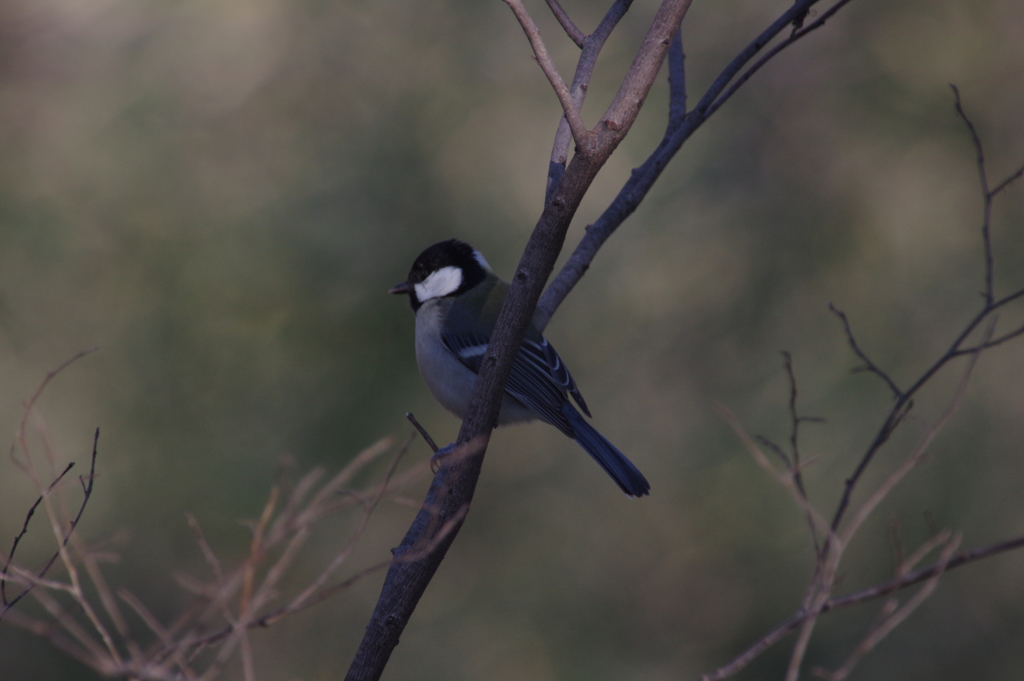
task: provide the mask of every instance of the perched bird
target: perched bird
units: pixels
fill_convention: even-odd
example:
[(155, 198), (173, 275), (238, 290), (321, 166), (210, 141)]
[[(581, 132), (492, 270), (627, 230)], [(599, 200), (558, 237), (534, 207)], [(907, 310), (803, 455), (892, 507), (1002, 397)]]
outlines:
[[(391, 294), (408, 294), (416, 321), (415, 341), (417, 362), (421, 374), (432, 394), (446, 408), (462, 419), (467, 411), (476, 378), (509, 286), (495, 275), (482, 255), (468, 244), (454, 238), (430, 246), (417, 257), (406, 280), (390, 289)], [(569, 394), (588, 417), (590, 413), (573, 379), (559, 356), (531, 322), (508, 378), (498, 420), (501, 425), (538, 419), (552, 425), (574, 440), (595, 459), (627, 495), (637, 497), (649, 494), (650, 485), (637, 468), (613, 445), (586, 421), (568, 399)]]

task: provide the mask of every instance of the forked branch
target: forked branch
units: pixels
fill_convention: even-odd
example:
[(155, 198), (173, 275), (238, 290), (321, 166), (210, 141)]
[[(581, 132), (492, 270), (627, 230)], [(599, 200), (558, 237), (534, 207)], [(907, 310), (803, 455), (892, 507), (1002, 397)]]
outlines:
[(564, 115), (567, 120), (577, 145), (583, 146), (587, 143), (588, 135), (588, 130), (581, 116), (579, 105), (574, 102), (569, 90), (553, 62), (542, 39), (538, 28), (526, 9), (521, 0), (505, 0), (515, 15), (526, 35), (530, 43), (537, 61), (552, 87), (561, 104)]
[[(888, 374), (876, 366), (859, 347), (845, 314), (835, 308), (831, 308), (842, 320), (847, 338), (856, 355), (866, 364), (864, 369), (880, 377), (894, 391), (895, 399), (886, 418), (852, 474), (846, 481), (844, 491), (833, 517), (833, 528), (841, 523), (849, 505), (852, 494), (864, 472), (912, 407), (915, 395), (953, 360), (963, 356), (972, 356), (1024, 335), (1024, 322), (1008, 332), (996, 334), (997, 313), (1016, 301), (1024, 298), (1024, 287), (1000, 298), (995, 298), (993, 287), (994, 261), (990, 225), (992, 203), (996, 196), (1024, 174), (1024, 165), (999, 183), (995, 189), (989, 189), (984, 149), (975, 127), (963, 110), (957, 89), (953, 87), (956, 111), (967, 127), (975, 149), (977, 166), (983, 201), (982, 221), (984, 301), (981, 307), (940, 357), (919, 376), (908, 389), (901, 391)], [(989, 325), (980, 341), (971, 344), (967, 341), (978, 333), (986, 321)]]
[[(792, 631), (800, 630), (786, 675), (788, 681), (797, 679), (816, 620), (824, 613), (884, 596), (925, 581), (925, 586), (901, 607), (894, 599), (883, 607), (878, 619), (842, 666), (832, 672), (817, 669), (818, 675), (831, 681), (846, 679), (858, 661), (920, 605), (934, 590), (942, 574), (947, 570), (1024, 546), (1024, 536), (965, 553), (956, 553), (962, 537), (948, 532), (936, 536), (901, 565), (892, 581), (838, 599), (831, 596), (836, 571), (843, 552), (869, 516), (911, 470), (919, 464), (934, 439), (960, 406), (976, 363), (983, 352), (1024, 334), (1024, 324), (996, 335), (997, 311), (1024, 297), (1024, 288), (997, 299), (993, 290), (994, 259), (989, 226), (993, 198), (1024, 173), (1024, 166), (1011, 174), (994, 189), (989, 189), (983, 146), (975, 128), (965, 114), (956, 89), (956, 110), (967, 126), (976, 151), (980, 182), (984, 201), (983, 224), (985, 297), (982, 308), (970, 319), (945, 352), (905, 390), (901, 390), (891, 376), (870, 359), (857, 340), (846, 315), (830, 303), (829, 308), (841, 321), (849, 346), (863, 365), (858, 369), (878, 376), (894, 394), (894, 403), (844, 488), (835, 514), (824, 530), (825, 542), (799, 612), (768, 633), (726, 665), (703, 677), (704, 681), (716, 681), (732, 676)], [(853, 493), (865, 471), (912, 407), (914, 397), (954, 360), (965, 355), (970, 360), (949, 405), (936, 423), (926, 430), (917, 446), (858, 506), (852, 506)], [(777, 445), (764, 441), (781, 454), (788, 472), (779, 475), (730, 413), (726, 417), (760, 464), (774, 472), (815, 527), (821, 526), (820, 515), (809, 503), (800, 481), (795, 427), (801, 420), (795, 409), (796, 390), (790, 363), (786, 364), (791, 383), (792, 463)], [(941, 544), (943, 550), (936, 564), (911, 572), (918, 561)]]
[[(680, 116), (680, 102), (685, 100), (685, 80), (682, 76), (682, 48), (680, 40), (679, 59), (673, 60), (678, 67), (676, 78), (670, 70), (670, 85), (675, 84), (669, 103), (670, 109), (665, 133), (660, 143), (645, 161), (634, 170), (615, 198), (595, 222), (587, 227), (586, 232), (539, 302), (537, 319), (542, 326), (546, 325), (562, 302), (584, 275), (603, 244), (637, 208), (672, 159), (688, 139), (763, 66), (785, 49), (821, 27), (850, 1), (843, 0), (836, 1), (813, 22), (793, 32), (770, 49), (765, 50), (778, 36), (807, 14), (821, 0), (797, 0), (751, 42), (724, 68), (693, 109)], [(763, 57), (754, 61), (764, 50)]]

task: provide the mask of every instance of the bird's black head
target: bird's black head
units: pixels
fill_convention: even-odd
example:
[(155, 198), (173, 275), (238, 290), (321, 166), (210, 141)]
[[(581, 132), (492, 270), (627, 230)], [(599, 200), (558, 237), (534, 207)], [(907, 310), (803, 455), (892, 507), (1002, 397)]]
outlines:
[(450, 239), (430, 246), (419, 255), (414, 262), (406, 281), (394, 286), (389, 292), (395, 294), (408, 293), (414, 312), (426, 301), (435, 298), (459, 295), (481, 283), (490, 271), (490, 267), (481, 254), (467, 243), (454, 239)]

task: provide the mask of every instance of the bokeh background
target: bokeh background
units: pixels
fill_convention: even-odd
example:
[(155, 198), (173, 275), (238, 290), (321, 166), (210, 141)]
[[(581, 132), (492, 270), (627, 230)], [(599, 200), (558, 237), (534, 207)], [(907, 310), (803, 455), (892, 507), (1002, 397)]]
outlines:
[[(117, 551), (107, 574), (168, 620), (188, 602), (173, 574), (210, 576), (183, 517), (193, 512), (226, 563), (245, 555), (250, 535), (241, 521), (258, 516), (282, 455), (292, 455), (298, 474), (320, 464), (334, 470), (382, 435), (407, 436), (406, 410), (412, 410), (440, 442), (453, 439), (459, 423), (433, 404), (415, 369), (409, 306), (385, 294), (424, 246), (454, 235), (478, 246), (500, 273), (510, 273), (540, 211), (548, 151), (560, 110), (504, 3), (286, 0), (7, 0), (0, 5), (0, 431), (13, 438), (26, 400), (49, 369), (86, 347), (100, 347), (54, 380), (39, 405), (59, 460), (86, 463), (94, 427), (102, 428), (96, 490), (79, 529), (83, 537)], [(803, 412), (829, 421), (803, 429), (809, 494), (827, 513), (890, 403), (881, 381), (859, 374), (828, 301), (846, 310), (864, 348), (905, 387), (936, 358), (979, 307), (982, 284), (979, 193), (970, 139), (953, 112), (952, 82), (988, 145), (991, 175), (998, 180), (1024, 160), (1024, 5), (1014, 0), (855, 1), (827, 26), (767, 66), (687, 144), (639, 211), (613, 236), (547, 331), (571, 367), (603, 432), (636, 462), (653, 484), (651, 497), (629, 502), (576, 445), (542, 425), (498, 431), (468, 521), (401, 640), (386, 679), (690, 679), (723, 663), (796, 608), (813, 565), (805, 522), (784, 492), (758, 468), (713, 407), (726, 404), (750, 430), (780, 442), (788, 438), (787, 385), (779, 352), (792, 352)], [(875, 514), (851, 549), (838, 591), (848, 592), (888, 578), (893, 567), (892, 525), (912, 549), (938, 526), (962, 531), (967, 549), (1024, 533), (1024, 344), (1022, 340), (985, 355), (961, 410), (934, 445), (928, 460)], [(1017, 553), (949, 573), (933, 597), (861, 664), (859, 679), (1024, 678), (1024, 556)], [(315, 608), (253, 634), (260, 679), (335, 679), (346, 671), (379, 590), (380, 574)], [(739, 1), (693, 4), (684, 31), (692, 102), (731, 57), (788, 4)], [(635, 127), (601, 175), (568, 236), (571, 247), (660, 137), (666, 113), (662, 78)], [(44, 642), (0, 622), (0, 678), (14, 681), (98, 678)], [(993, 223), (998, 292), (1024, 287), (1024, 186), (998, 201)], [(656, 3), (637, 2), (602, 55), (584, 115), (593, 123), (624, 72)], [(822, 620), (807, 665), (839, 666), (877, 612), (876, 603)], [(868, 482), (880, 480), (948, 402), (962, 363), (923, 394), (904, 433), (884, 450)], [(379, 510), (346, 575), (381, 558), (398, 542), (414, 511), (390, 502)], [(6, 456), (0, 463), (0, 544), (7, 549), (36, 493)], [(322, 534), (286, 588), (296, 589), (348, 536), (344, 518)], [(530, 4), (567, 78), (575, 50), (537, 3)], [(759, 659), (740, 679), (781, 678), (789, 650), (785, 645)], [(18, 555), (26, 565), (40, 564), (52, 548), (40, 519)], [(585, 31), (596, 25), (604, 3), (565, 2)], [(1021, 307), (1004, 313), (1003, 325), (1020, 323)], [(429, 456), (416, 441), (408, 463)], [(425, 478), (406, 495), (422, 497)]]

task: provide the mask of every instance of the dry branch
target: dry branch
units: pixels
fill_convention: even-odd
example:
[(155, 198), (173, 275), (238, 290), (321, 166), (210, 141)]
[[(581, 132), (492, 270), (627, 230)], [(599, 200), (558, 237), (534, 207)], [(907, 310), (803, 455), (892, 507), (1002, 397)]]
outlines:
[(564, 115), (567, 120), (573, 136), (578, 145), (585, 145), (588, 135), (588, 130), (581, 116), (579, 105), (574, 102), (569, 90), (553, 62), (542, 39), (538, 28), (520, 0), (504, 0), (512, 10), (528, 38), (537, 61), (551, 85), (562, 106)]
[[(821, 0), (797, 0), (750, 43), (724, 68), (693, 109), (680, 116), (680, 101), (685, 95), (670, 96), (670, 109), (665, 134), (656, 148), (644, 162), (636, 168), (614, 199), (596, 221), (587, 227), (586, 233), (546, 291), (538, 304), (538, 321), (541, 326), (545, 326), (563, 301), (587, 271), (603, 244), (637, 208), (672, 159), (691, 135), (744, 85), (751, 76), (782, 51), (821, 27), (850, 1), (839, 0), (822, 13), (814, 22), (796, 30), (769, 50), (765, 50), (780, 34), (807, 14)], [(677, 93), (685, 92), (685, 78), (676, 77)], [(682, 74), (681, 41), (678, 74)], [(763, 51), (757, 62), (751, 63)], [(674, 82), (670, 72), (670, 85)]]
[[(55, 558), (36, 574), (16, 564), (14, 552), (6, 558), (0, 581), (6, 591), (6, 581), (24, 586), (22, 592), (4, 607), (8, 622), (49, 639), (56, 647), (105, 676), (156, 681), (212, 681), (234, 658), (240, 661), (244, 679), (255, 681), (257, 669), (247, 631), (254, 627), (265, 627), (349, 587), (363, 577), (388, 565), (384, 561), (356, 571), (336, 585), (326, 584), (348, 560), (371, 515), (391, 490), (401, 487), (425, 471), (426, 462), (396, 474), (404, 445), (391, 461), (382, 481), (360, 491), (347, 488), (352, 479), (392, 447), (386, 439), (361, 452), (338, 473), (321, 485), (322, 471), (314, 470), (294, 485), (278, 483), (274, 485), (257, 521), (253, 523), (249, 553), (239, 566), (226, 567), (206, 540), (195, 517), (186, 517), (212, 575), (209, 582), (179, 575), (179, 581), (197, 597), (169, 624), (163, 624), (139, 598), (124, 589), (112, 590), (101, 572), (97, 553), (75, 531), (93, 489), (97, 446), (94, 438), (92, 471), (80, 479), (84, 500), (73, 517), (61, 508), (60, 485), (63, 473), (40, 492), (40, 499), (32, 506), (17, 540), (26, 535), (33, 511), (43, 507), (59, 540)], [(357, 509), (361, 518), (345, 544), (311, 583), (269, 613), (268, 606), (284, 597), (279, 587), (318, 521), (345, 509)], [(123, 602), (139, 619), (154, 642), (147, 647), (139, 645), (118, 604)], [(17, 441), (23, 470), (37, 481), (33, 452), (28, 446), (27, 427), (22, 427)], [(29, 617), (9, 609), (29, 593), (46, 611), (48, 618)], [(45, 578), (46, 571), (58, 559), (68, 581)], [(45, 424), (33, 416), (38, 436), (45, 442)], [(37, 391), (25, 409), (32, 410), (41, 391)], [(100, 608), (114, 629), (103, 624)], [(95, 605), (88, 594), (95, 593), (100, 605)], [(43, 386), (56, 374), (52, 371)], [(442, 526), (439, 535), (450, 531)]]
[[(847, 316), (830, 303), (829, 309), (841, 319), (844, 334), (855, 356), (863, 363), (859, 370), (875, 374), (893, 391), (895, 400), (877, 433), (844, 486), (833, 520), (826, 525), (825, 542), (819, 553), (816, 568), (798, 612), (761, 638), (733, 660), (703, 677), (703, 681), (717, 681), (734, 675), (792, 631), (799, 630), (786, 675), (787, 681), (796, 681), (817, 619), (825, 612), (879, 598), (924, 581), (925, 585), (901, 607), (894, 598), (886, 602), (875, 624), (841, 667), (833, 672), (815, 670), (819, 676), (834, 681), (845, 679), (862, 657), (912, 613), (936, 588), (940, 577), (949, 569), (1024, 546), (1024, 536), (960, 555), (954, 555), (963, 537), (945, 531), (926, 543), (901, 564), (893, 581), (841, 598), (831, 597), (838, 565), (845, 550), (868, 517), (923, 458), (930, 445), (959, 408), (978, 360), (984, 351), (1024, 333), (1024, 326), (996, 337), (997, 310), (1024, 296), (1023, 289), (996, 300), (992, 287), (993, 260), (989, 225), (992, 197), (1024, 173), (1024, 167), (1009, 176), (994, 190), (989, 190), (983, 146), (976, 130), (963, 110), (956, 88), (956, 111), (968, 128), (975, 148), (984, 206), (983, 223), (985, 299), (980, 311), (976, 313), (945, 352), (906, 390), (901, 390), (889, 374), (872, 361), (858, 343)], [(878, 452), (911, 409), (913, 397), (956, 358), (968, 355), (969, 361), (946, 410), (923, 433), (917, 446), (858, 506), (852, 506), (853, 491)], [(786, 367), (791, 383), (790, 407), (793, 465), (783, 456), (788, 470), (778, 473), (730, 411), (721, 408), (722, 413), (759, 464), (781, 481), (814, 528), (821, 525), (820, 514), (808, 501), (799, 476), (796, 429), (801, 420), (795, 408), (796, 386), (788, 356)], [(911, 568), (939, 545), (944, 547), (937, 563), (912, 573)], [(966, 342), (983, 324), (987, 321), (980, 339), (970, 346)], [(781, 454), (780, 448), (763, 439)]]
[[(461, 525), (461, 519), (471, 502), (508, 374), (543, 287), (551, 273), (573, 216), (594, 178), (632, 125), (687, 11), (691, 0), (665, 0), (656, 14), (620, 90), (595, 129), (582, 141), (577, 139), (577, 152), (553, 190), (522, 256), (483, 360), (456, 447), (468, 447), (468, 454), (455, 464), (442, 463), (424, 502), (424, 508), (436, 509), (437, 519), (453, 528), (437, 548), (422, 560), (392, 563), (377, 605), (346, 678), (350, 681), (374, 681), (379, 678), (403, 629)], [(396, 558), (412, 550), (430, 528), (431, 518), (425, 510), (420, 513), (396, 552)]]
[[(577, 109), (581, 109), (586, 96), (587, 90), (601, 50), (614, 29), (631, 6), (633, 0), (616, 0), (611, 6), (594, 32), (584, 38), (580, 44), (582, 49), (570, 88), (570, 94)], [(573, 136), (565, 116), (563, 114), (557, 127), (550, 158), (545, 195), (545, 203), (550, 200), (552, 191), (560, 181), (569, 157), (569, 146)]]

